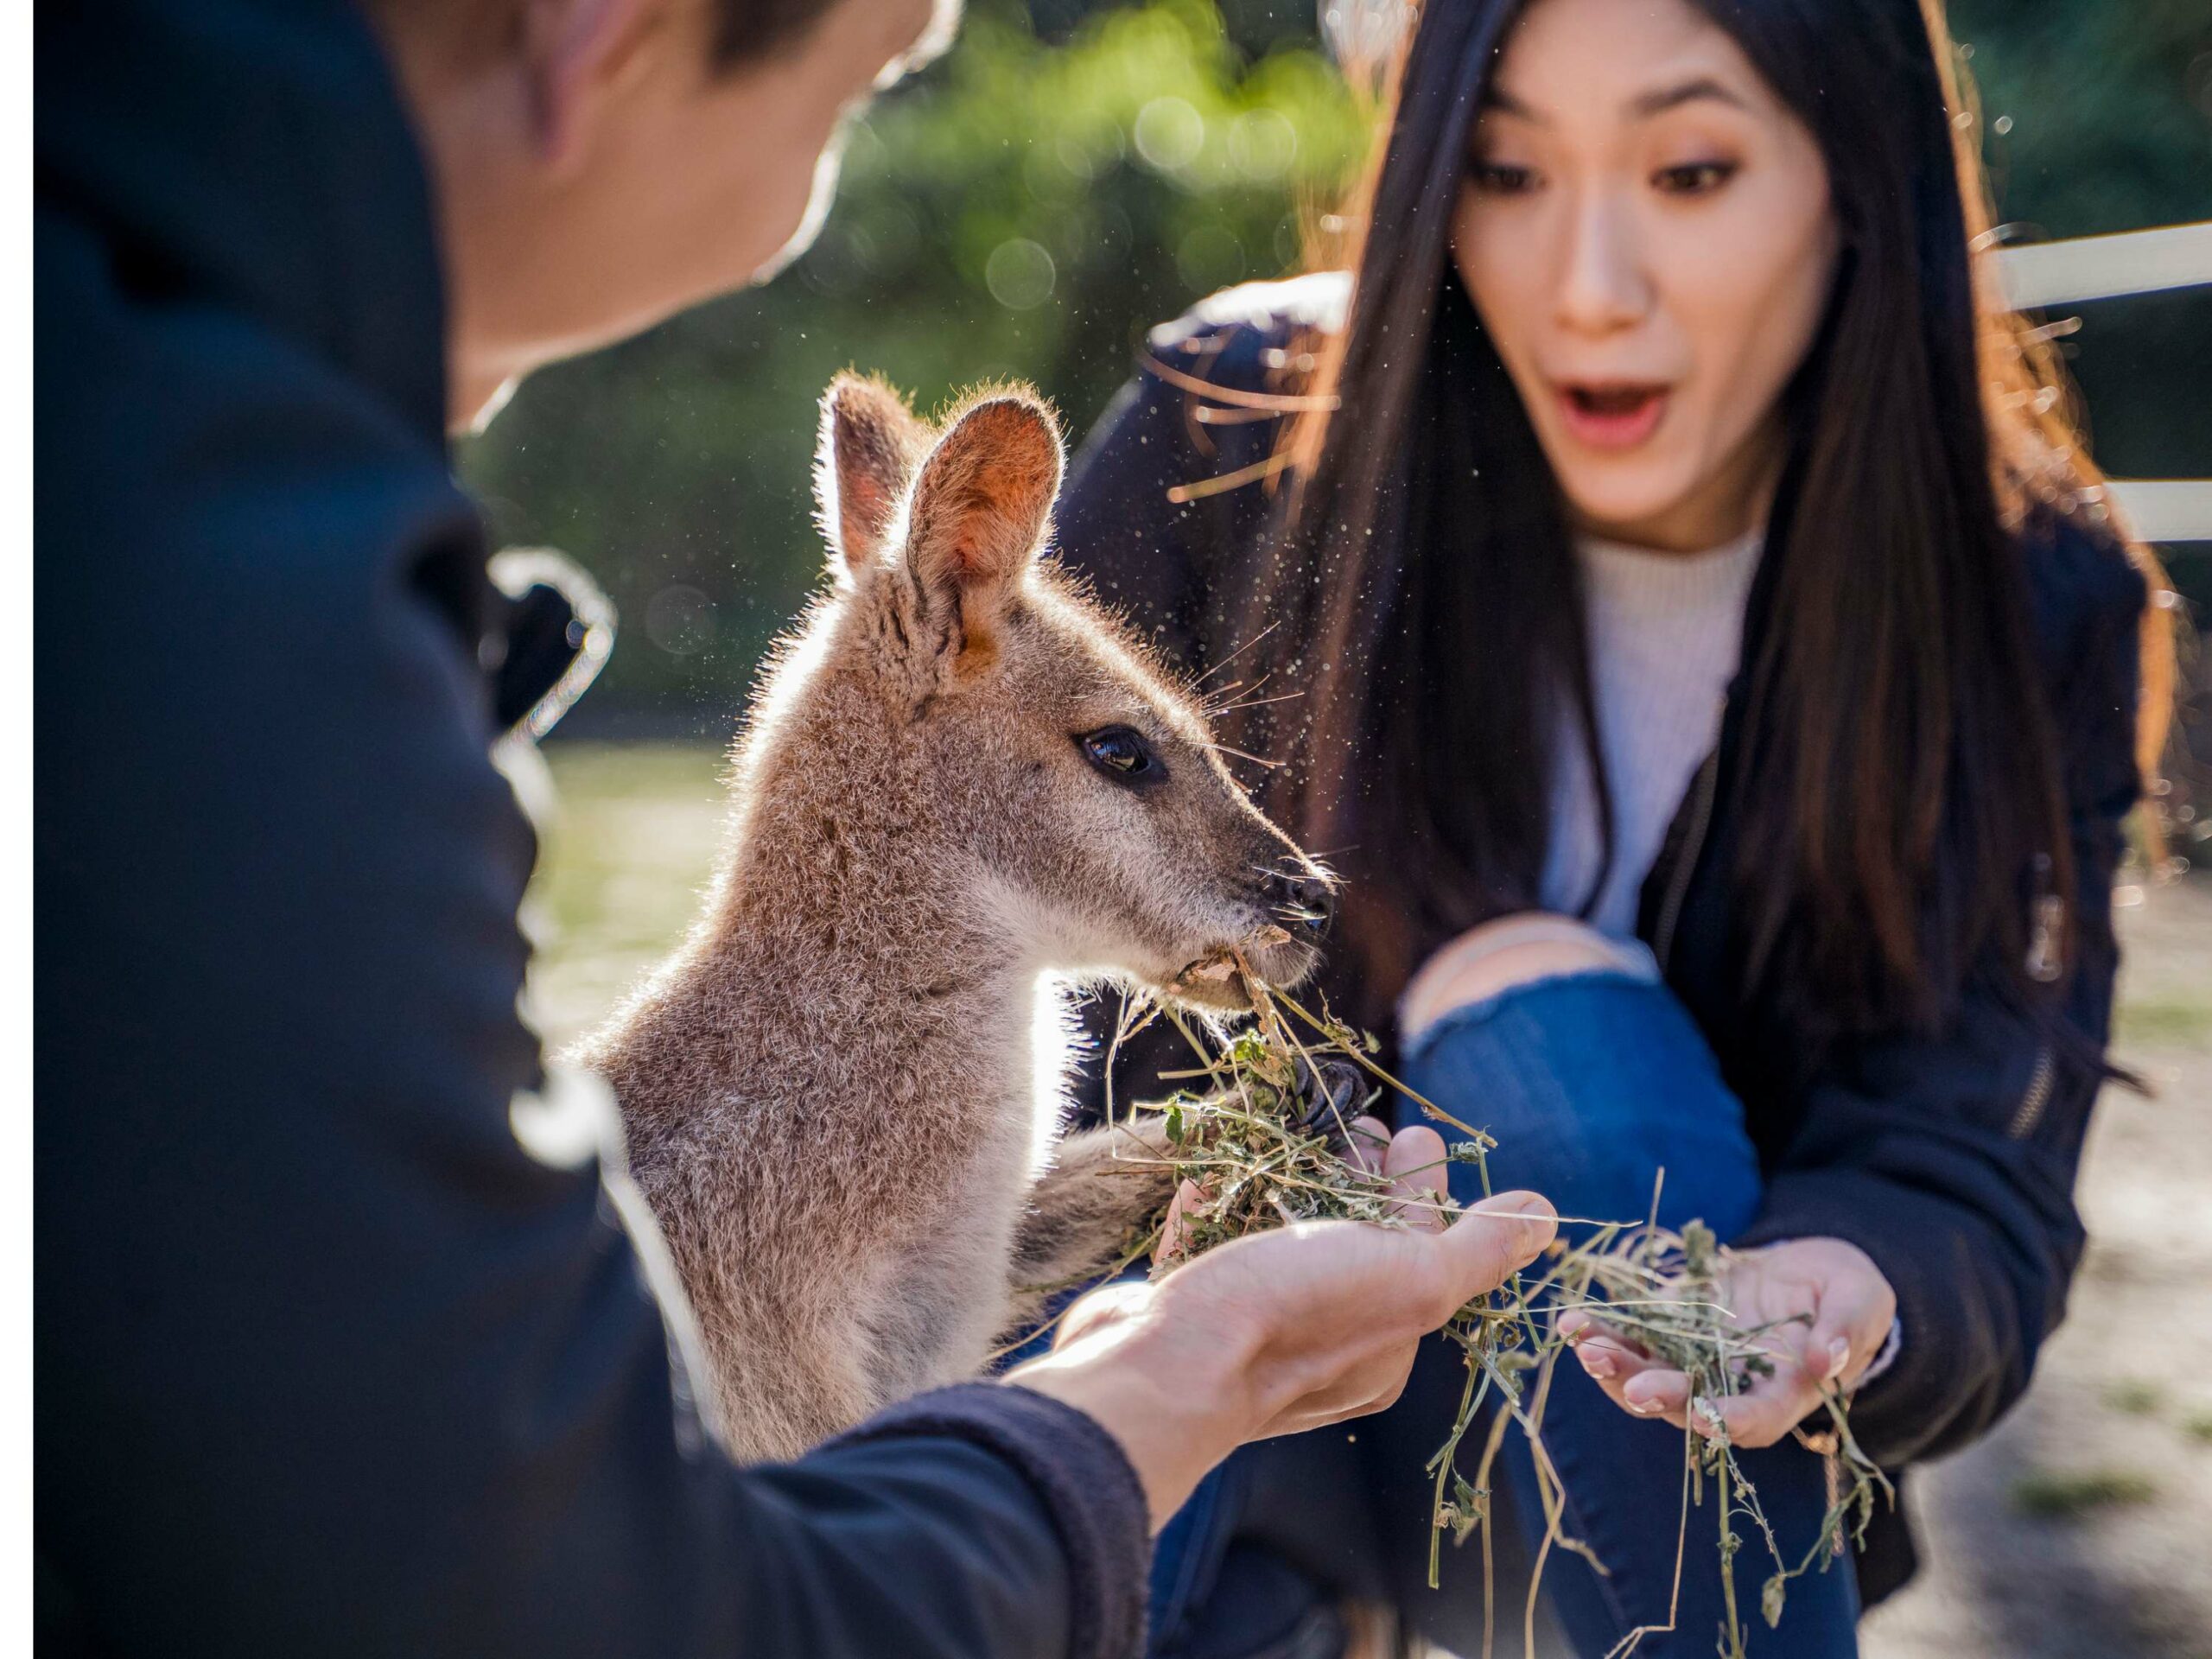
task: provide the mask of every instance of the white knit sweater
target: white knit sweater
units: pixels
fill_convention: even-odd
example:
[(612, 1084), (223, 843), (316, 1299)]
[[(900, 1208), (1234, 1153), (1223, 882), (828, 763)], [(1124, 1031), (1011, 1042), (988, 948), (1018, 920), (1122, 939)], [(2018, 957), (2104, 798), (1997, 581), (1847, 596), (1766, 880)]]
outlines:
[[(1584, 588), (1599, 747), (1613, 800), (1615, 856), (1589, 920), (1611, 938), (1634, 938), (1640, 891), (1694, 775), (1717, 741), (1724, 693), (1738, 664), (1746, 601), (1760, 557), (1764, 533), (1757, 531), (1700, 554), (1667, 554), (1584, 537), (1575, 549)], [(1572, 915), (1580, 912), (1599, 875), (1601, 852), (1597, 797), (1578, 735), (1564, 722), (1552, 793), (1552, 836), (1540, 893), (1545, 908)]]

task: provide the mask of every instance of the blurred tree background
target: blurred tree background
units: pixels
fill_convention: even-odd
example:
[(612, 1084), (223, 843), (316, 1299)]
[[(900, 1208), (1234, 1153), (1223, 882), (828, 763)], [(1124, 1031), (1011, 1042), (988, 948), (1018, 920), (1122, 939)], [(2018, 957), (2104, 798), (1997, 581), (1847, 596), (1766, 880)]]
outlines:
[[(852, 135), (840, 198), (817, 245), (776, 285), (702, 308), (625, 346), (537, 375), (461, 460), (505, 542), (557, 545), (599, 575), (623, 614), (622, 638), (604, 678), (563, 732), (726, 733), (763, 646), (797, 611), (822, 568), (809, 497), (815, 397), (848, 365), (884, 373), (927, 410), (961, 385), (995, 375), (1028, 378), (1053, 397), (1078, 438), (1126, 376), (1142, 330), (1222, 285), (1294, 269), (1303, 213), (1323, 209), (1359, 163), (1366, 129), (1319, 38), (1313, 0), (1160, 0), (1113, 6), (1074, 0), (972, 0), (959, 45), (915, 82), (885, 97)], [(2000, 213), (2023, 238), (2075, 236), (2212, 217), (2212, 0), (1953, 0), (1951, 16), (1980, 85)], [(2088, 305), (2064, 347), (2087, 398), (2100, 461), (2118, 476), (2205, 475), (2212, 461), (2212, 289)], [(2212, 615), (2212, 545), (2171, 550), (2173, 568), (2202, 618)]]

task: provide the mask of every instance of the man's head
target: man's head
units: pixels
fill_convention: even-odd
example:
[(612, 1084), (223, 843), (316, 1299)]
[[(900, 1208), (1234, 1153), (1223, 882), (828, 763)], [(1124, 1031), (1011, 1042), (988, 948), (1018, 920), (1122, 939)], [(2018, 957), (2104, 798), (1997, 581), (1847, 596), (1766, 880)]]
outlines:
[(957, 22), (959, 0), (372, 0), (372, 8), (411, 107), (433, 170), (448, 284), (453, 422), (464, 425), (493, 409), (502, 386), (543, 363), (632, 334), (694, 302), (759, 279), (805, 245), (828, 207), (842, 122), (864, 97), (942, 48)]

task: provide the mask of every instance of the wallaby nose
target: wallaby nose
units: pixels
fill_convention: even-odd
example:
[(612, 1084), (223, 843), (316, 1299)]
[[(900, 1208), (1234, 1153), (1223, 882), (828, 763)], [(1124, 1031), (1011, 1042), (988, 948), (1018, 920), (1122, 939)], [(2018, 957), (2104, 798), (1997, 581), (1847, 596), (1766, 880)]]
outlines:
[(1303, 933), (1311, 940), (1318, 940), (1328, 932), (1336, 914), (1338, 898), (1336, 883), (1310, 869), (1286, 869), (1276, 866), (1266, 873), (1265, 889), (1271, 906), (1278, 918), (1294, 931)]

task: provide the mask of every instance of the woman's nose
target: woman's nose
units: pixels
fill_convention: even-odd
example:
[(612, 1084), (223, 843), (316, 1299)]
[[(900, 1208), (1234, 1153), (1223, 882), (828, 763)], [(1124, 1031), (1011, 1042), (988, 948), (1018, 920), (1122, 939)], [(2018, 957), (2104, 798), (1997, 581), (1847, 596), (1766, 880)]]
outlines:
[(1621, 204), (1602, 193), (1593, 193), (1578, 204), (1566, 231), (1567, 240), (1557, 290), (1558, 320), (1573, 333), (1605, 334), (1633, 325), (1643, 319), (1650, 297), (1632, 217)]

